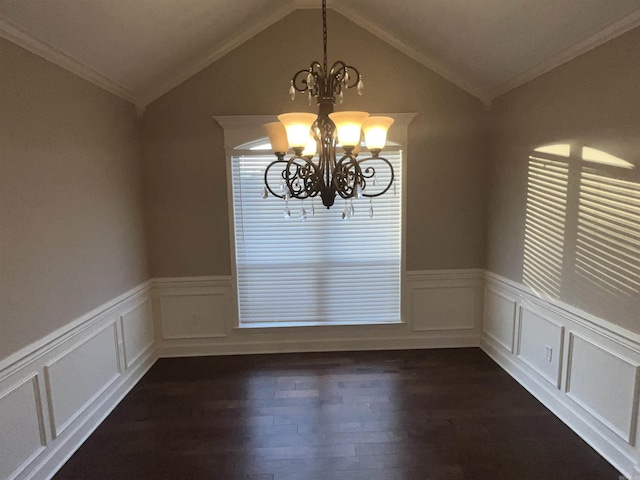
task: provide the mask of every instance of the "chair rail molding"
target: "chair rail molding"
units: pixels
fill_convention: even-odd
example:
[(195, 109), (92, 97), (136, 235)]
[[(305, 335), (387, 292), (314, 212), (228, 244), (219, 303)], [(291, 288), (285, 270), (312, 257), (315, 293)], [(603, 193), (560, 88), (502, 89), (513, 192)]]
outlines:
[(0, 452), (0, 478), (15, 480), (51, 478), (153, 364), (158, 357), (325, 351), (414, 349), (449, 347), (481, 347), (489, 356), (628, 478), (640, 478), (640, 336), (557, 300), (538, 297), (529, 287), (480, 269), (411, 271), (403, 275), (403, 322), (394, 324), (298, 326), (255, 328), (238, 328), (232, 276), (158, 278), (145, 282), (0, 362)]

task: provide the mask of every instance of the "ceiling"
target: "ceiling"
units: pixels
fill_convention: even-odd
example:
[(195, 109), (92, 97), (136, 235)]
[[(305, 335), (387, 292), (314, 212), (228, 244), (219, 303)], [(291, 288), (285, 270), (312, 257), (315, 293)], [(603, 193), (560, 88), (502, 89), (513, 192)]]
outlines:
[[(320, 7), (319, 0), (0, 0), (0, 35), (62, 66), (143, 108), (149, 103), (242, 43), (298, 8)], [(640, 24), (640, 0), (329, 0), (330, 7), (487, 103), (497, 96)]]

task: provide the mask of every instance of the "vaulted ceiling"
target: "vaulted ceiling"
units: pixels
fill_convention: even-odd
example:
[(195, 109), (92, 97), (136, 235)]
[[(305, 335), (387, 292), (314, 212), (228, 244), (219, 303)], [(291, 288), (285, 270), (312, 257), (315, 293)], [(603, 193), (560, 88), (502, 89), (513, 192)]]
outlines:
[[(5, 37), (142, 107), (297, 8), (320, 7), (319, 0), (0, 0), (0, 35)], [(329, 6), (426, 66), (487, 103), (497, 96), (640, 24), (640, 0), (329, 0)]]

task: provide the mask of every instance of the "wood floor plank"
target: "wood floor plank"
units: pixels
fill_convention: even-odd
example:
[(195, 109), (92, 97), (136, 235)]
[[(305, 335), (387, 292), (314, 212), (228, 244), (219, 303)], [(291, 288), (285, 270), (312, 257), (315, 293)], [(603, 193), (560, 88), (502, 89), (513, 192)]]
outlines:
[(294, 354), (161, 359), (59, 471), (54, 480), (212, 480), (418, 480), (565, 480), (570, 479), (617, 480), (619, 473), (479, 349)]

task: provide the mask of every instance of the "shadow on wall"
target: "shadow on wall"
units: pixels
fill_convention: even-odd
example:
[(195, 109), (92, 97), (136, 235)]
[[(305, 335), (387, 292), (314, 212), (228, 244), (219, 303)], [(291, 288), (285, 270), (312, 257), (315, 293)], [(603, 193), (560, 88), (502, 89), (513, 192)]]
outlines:
[(571, 296), (567, 290), (569, 286), (580, 291), (579, 296), (595, 301), (602, 299), (637, 299), (640, 295), (640, 184), (634, 164), (603, 151), (588, 146), (565, 143), (541, 146), (529, 155), (523, 277), (523, 282), (540, 295), (555, 298), (566, 298)]

